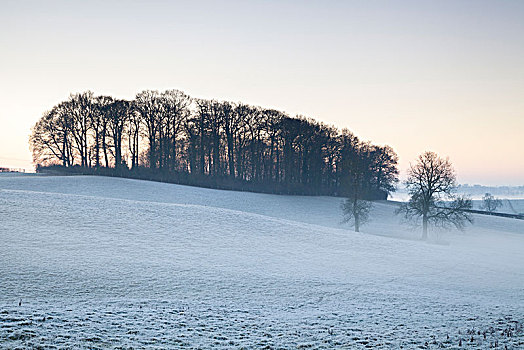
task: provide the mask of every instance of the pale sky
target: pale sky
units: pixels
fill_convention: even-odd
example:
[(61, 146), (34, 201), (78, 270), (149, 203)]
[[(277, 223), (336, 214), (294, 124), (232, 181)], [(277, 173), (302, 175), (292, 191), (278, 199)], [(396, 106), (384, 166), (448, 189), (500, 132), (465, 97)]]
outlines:
[(30, 129), (45, 111), (75, 92), (87, 90), (129, 99), (143, 89), (180, 89), (194, 97), (213, 98), (244, 102), (285, 111), (291, 115), (302, 114), (341, 128), (347, 127), (362, 139), (392, 146), (399, 155), (402, 174), (419, 153), (430, 150), (451, 158), (461, 183), (492, 185), (524, 185), (524, 1), (459, 1), (391, 1), (107, 1), (0, 1), (0, 166), (31, 168), (28, 140)]

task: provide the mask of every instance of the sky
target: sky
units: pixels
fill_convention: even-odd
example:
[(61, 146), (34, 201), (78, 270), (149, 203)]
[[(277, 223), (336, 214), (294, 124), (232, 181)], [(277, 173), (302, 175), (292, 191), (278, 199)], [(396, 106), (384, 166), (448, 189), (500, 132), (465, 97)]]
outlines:
[(87, 90), (120, 98), (132, 99), (136, 93), (145, 89), (180, 89), (194, 97), (238, 101), (281, 110), (291, 115), (300, 114), (342, 128), (348, 128), (363, 140), (392, 146), (399, 155), (402, 175), (420, 153), (429, 150), (451, 159), (461, 183), (491, 185), (524, 185), (524, 1), (460, 1), (390, 1), (289, 1), (10, 1), (0, 0), (0, 166), (31, 168), (28, 138), (31, 128), (44, 112), (74, 93)]

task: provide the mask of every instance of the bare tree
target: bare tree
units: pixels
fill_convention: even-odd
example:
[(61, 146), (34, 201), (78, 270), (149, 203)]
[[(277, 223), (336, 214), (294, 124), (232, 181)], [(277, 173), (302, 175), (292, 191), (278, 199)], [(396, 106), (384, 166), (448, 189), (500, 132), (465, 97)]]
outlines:
[(61, 113), (61, 106), (56, 106), (51, 111), (44, 113), (43, 117), (36, 123), (32, 130), (32, 134), (30, 137), (30, 144), (33, 155), (33, 159), (36, 164), (45, 164), (55, 159), (61, 162), (64, 167), (72, 165), (72, 159), (70, 141), (70, 135), (71, 124), (69, 118), (65, 115)]
[[(105, 106), (104, 111), (109, 136), (112, 142), (114, 161), (114, 167), (119, 168), (122, 164), (122, 142), (125, 130), (125, 126), (129, 119), (131, 111), (130, 102), (123, 100), (115, 100)], [(104, 154), (105, 152), (105, 145), (104, 147)], [(108, 162), (106, 161), (106, 167)]]
[[(198, 139), (194, 137), (194, 141), (198, 141), (198, 147), (194, 148), (198, 150), (199, 162), (199, 166), (198, 168), (201, 175), (206, 174), (206, 153), (210, 154), (209, 139), (210, 139), (208, 129), (211, 104), (210, 101), (203, 99), (195, 99), (197, 110), (196, 116), (191, 119), (194, 125), (193, 131), (196, 131), (196, 135), (198, 135)], [(207, 157), (208, 161), (207, 164), (210, 164), (210, 156)], [(210, 174), (211, 170), (209, 166), (209, 170), (207, 173)]]
[(496, 198), (491, 194), (490, 193), (486, 193), (482, 198), (483, 202), (481, 208), (491, 213), (495, 212), (502, 204), (501, 200)]
[(130, 153), (131, 159), (131, 168), (134, 169), (139, 166), (139, 151), (140, 137), (142, 125), (142, 119), (141, 115), (137, 110), (134, 102), (130, 102), (129, 106), (129, 110), (127, 126), (128, 144), (128, 148)]
[(355, 232), (360, 232), (360, 227), (369, 221), (369, 213), (372, 207), (372, 202), (360, 199), (353, 197), (354, 198), (349, 198), (343, 201), (341, 206), (344, 216), (343, 223), (350, 223), (354, 228)]
[(456, 196), (455, 193), (457, 186), (455, 172), (449, 159), (443, 159), (433, 152), (426, 152), (420, 155), (416, 164), (410, 166), (406, 183), (405, 183), (410, 195), (410, 200), (402, 205), (397, 212), (404, 214), (405, 218), (409, 220), (417, 220), (421, 218), (423, 230), (422, 239), (427, 239), (428, 233), (428, 225), (432, 224), (436, 226), (445, 227), (452, 225), (459, 229), (463, 229), (466, 223), (472, 223), (472, 217), (466, 210), (471, 209), (472, 203), (470, 199)]
[(149, 167), (154, 169), (158, 166), (159, 156), (158, 144), (161, 138), (159, 135), (161, 127), (161, 118), (162, 120), (161, 112), (160, 95), (158, 91), (145, 90), (137, 94), (135, 100), (134, 105), (135, 109), (140, 115), (145, 127), (149, 144), (149, 154), (148, 152)]
[(248, 105), (241, 103), (237, 103), (234, 110), (238, 123), (237, 122), (236, 133), (232, 135), (234, 135), (234, 145), (236, 149), (235, 152), (237, 175), (240, 179), (245, 180), (246, 178), (245, 169), (246, 171), (246, 166), (245, 162), (248, 139), (248, 134), (247, 132), (248, 128), (247, 124), (250, 119), (250, 115), (252, 111), (252, 107)]
[(108, 96), (98, 96), (92, 98), (91, 105), (91, 111), (88, 122), (93, 133), (93, 137), (95, 162), (95, 167), (99, 168), (101, 164), (100, 157), (100, 147), (102, 147), (105, 161), (105, 166), (108, 167), (107, 144), (106, 146), (107, 127), (108, 119), (104, 112), (107, 105), (113, 102), (113, 98)]
[(234, 150), (235, 136), (240, 123), (238, 118), (238, 114), (234, 112), (234, 105), (228, 102), (223, 102), (221, 110), (225, 136), (227, 145), (227, 155), (229, 172), (229, 176), (234, 179), (235, 177), (235, 167)]
[(210, 162), (212, 163), (212, 167), (210, 164), (210, 174), (217, 175), (222, 175), (221, 170), (220, 160), (221, 142), (221, 130), (224, 122), (223, 117), (222, 108), (222, 104), (216, 100), (212, 100), (209, 104), (208, 122), (210, 149), (212, 153), (212, 157), (210, 157)]
[(171, 163), (170, 165), (172, 169), (177, 170), (178, 168), (178, 155), (177, 150), (178, 146), (177, 141), (181, 136), (181, 132), (183, 129), (184, 124), (189, 115), (189, 106), (191, 101), (190, 97), (181, 91), (177, 90), (167, 90), (161, 94), (161, 101), (163, 106), (163, 110), (166, 117), (167, 136), (170, 140), (170, 155), (167, 156), (171, 158)]
[(72, 120), (72, 125), (71, 132), (74, 142), (74, 146), (80, 155), (81, 162), (81, 166), (86, 167), (90, 166), (89, 153), (88, 155), (89, 145), (89, 141), (88, 137), (91, 126), (90, 120), (93, 113), (94, 105), (94, 97), (92, 91), (87, 91), (87, 92), (71, 95), (68, 102), (62, 104), (64, 110)]

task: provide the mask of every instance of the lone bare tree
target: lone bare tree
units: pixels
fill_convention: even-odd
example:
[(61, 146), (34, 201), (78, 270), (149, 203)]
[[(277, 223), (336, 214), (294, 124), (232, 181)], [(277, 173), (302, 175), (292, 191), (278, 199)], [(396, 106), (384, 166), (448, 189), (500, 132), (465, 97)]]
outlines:
[(355, 232), (360, 232), (360, 227), (366, 223), (369, 219), (369, 212), (372, 207), (372, 202), (360, 199), (359, 199), (355, 198), (349, 198), (343, 201), (341, 206), (344, 216), (343, 223), (350, 223), (354, 228)]
[(472, 216), (466, 211), (472, 207), (471, 200), (463, 196), (457, 196), (455, 193), (457, 185), (455, 172), (449, 159), (443, 159), (433, 152), (426, 152), (419, 156), (416, 164), (410, 166), (406, 183), (405, 183), (410, 195), (409, 201), (403, 204), (396, 212), (401, 213), (409, 220), (417, 220), (421, 218), (423, 230), (422, 239), (426, 241), (428, 234), (428, 225), (432, 224), (436, 226), (445, 227), (452, 225), (459, 229), (463, 229), (466, 223), (472, 223)]
[(485, 210), (491, 213), (495, 212), (497, 208), (499, 208), (502, 204), (501, 200), (496, 198), (491, 194), (487, 193), (483, 196), (482, 200), (483, 202), (481, 207)]
[(343, 153), (344, 159), (344, 165), (347, 171), (347, 175), (344, 179), (348, 198), (342, 204), (342, 209), (344, 217), (343, 222), (349, 222), (354, 228), (355, 232), (360, 232), (360, 226), (366, 223), (369, 218), (369, 212), (372, 206), (370, 201), (364, 200), (369, 180), (367, 169), (369, 169), (372, 162), (372, 147), (367, 143), (360, 142), (351, 134), (346, 134), (344, 139), (345, 145)]

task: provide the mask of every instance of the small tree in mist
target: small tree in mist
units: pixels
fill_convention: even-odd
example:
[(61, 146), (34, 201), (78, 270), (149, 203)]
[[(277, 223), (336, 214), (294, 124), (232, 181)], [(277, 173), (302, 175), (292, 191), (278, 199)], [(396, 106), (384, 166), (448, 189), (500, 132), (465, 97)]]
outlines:
[(465, 210), (471, 209), (472, 203), (470, 199), (462, 196), (456, 196), (455, 193), (457, 186), (455, 172), (449, 159), (443, 159), (433, 152), (426, 152), (419, 156), (416, 164), (410, 166), (407, 180), (405, 184), (410, 195), (409, 201), (401, 205), (397, 212), (403, 214), (406, 219), (418, 221), (421, 218), (423, 227), (422, 240), (427, 239), (428, 233), (428, 226), (431, 224), (436, 226), (445, 227), (452, 225), (459, 229), (463, 229), (466, 223), (472, 223), (472, 216)]
[(482, 200), (483, 202), (481, 208), (491, 213), (495, 212), (502, 204), (501, 200), (496, 198), (492, 195), (490, 193), (486, 193), (483, 197)]
[(373, 155), (374, 147), (367, 143), (358, 142), (358, 139), (348, 132), (345, 139), (346, 146), (343, 150), (345, 170), (348, 172), (344, 179), (345, 185), (348, 198), (342, 203), (343, 219), (343, 223), (350, 223), (354, 228), (355, 232), (360, 232), (360, 227), (366, 223), (369, 219), (369, 213), (373, 203), (364, 199), (366, 194), (368, 184), (370, 181), (370, 177), (366, 171), (374, 160)]
[(372, 208), (372, 202), (355, 198), (348, 198), (342, 202), (341, 208), (342, 208), (344, 218), (343, 219), (343, 223), (350, 223), (352, 227), (354, 227), (355, 232), (360, 232), (360, 227), (368, 222), (370, 209)]

